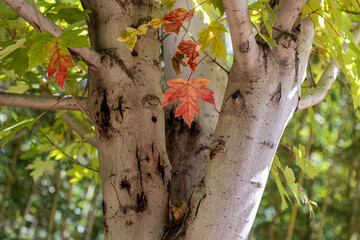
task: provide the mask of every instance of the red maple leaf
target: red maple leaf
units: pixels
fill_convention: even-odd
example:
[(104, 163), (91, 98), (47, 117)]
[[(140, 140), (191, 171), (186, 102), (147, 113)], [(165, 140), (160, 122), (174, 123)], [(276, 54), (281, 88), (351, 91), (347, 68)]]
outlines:
[(196, 97), (203, 101), (209, 102), (215, 106), (215, 100), (213, 96), (214, 92), (209, 89), (205, 87), (210, 81), (210, 80), (198, 78), (191, 80), (187, 82), (181, 78), (177, 79), (172, 79), (166, 83), (171, 87), (166, 91), (162, 95), (164, 98), (162, 102), (162, 107), (163, 107), (170, 103), (175, 101), (180, 97), (180, 101), (176, 109), (175, 117), (182, 116), (186, 123), (190, 126), (194, 118), (195, 113), (200, 114), (199, 107)]
[(199, 57), (200, 53), (199, 54), (200, 48), (203, 46), (200, 44), (198, 44), (190, 40), (182, 40), (179, 44), (177, 48), (176, 53), (182, 53), (186, 55), (186, 59), (189, 66), (194, 72), (195, 70), (195, 69), (197, 65), (197, 58)]
[(72, 62), (72, 58), (70, 52), (61, 43), (57, 42), (55, 42), (53, 47), (51, 48), (50, 53), (50, 57), (48, 67), (48, 75), (49, 77), (54, 75), (55, 73), (55, 80), (63, 90), (63, 84), (67, 75), (67, 68), (68, 68), (73, 66)]
[(167, 23), (163, 24), (164, 28), (164, 31), (168, 33), (175, 32), (178, 36), (181, 27), (183, 23), (188, 21), (192, 18), (194, 14), (194, 10), (189, 10), (182, 8), (178, 8), (165, 15), (162, 20), (167, 21), (169, 21), (169, 23)]

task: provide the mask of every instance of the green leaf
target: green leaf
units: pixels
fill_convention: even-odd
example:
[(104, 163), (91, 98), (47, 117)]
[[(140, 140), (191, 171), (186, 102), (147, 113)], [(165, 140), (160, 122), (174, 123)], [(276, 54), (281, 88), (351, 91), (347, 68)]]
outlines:
[(270, 3), (264, 2), (262, 2), (263, 6), (264, 6), (261, 12), (261, 13), (263, 20), (264, 23), (270, 37), (271, 39), (272, 37), (272, 28), (274, 24), (277, 19), (277, 17), (275, 13), (269, 4)]
[(316, 174), (317, 174), (316, 169), (316, 168), (313, 164), (309, 159), (305, 158), (305, 148), (304, 146), (300, 144), (298, 150), (295, 146), (293, 149), (295, 153), (296, 158), (295, 162), (307, 176), (313, 179)]
[(287, 183), (287, 185), (290, 189), (296, 199), (299, 205), (300, 204), (301, 204), (299, 200), (298, 193), (298, 185), (299, 184), (295, 183), (295, 177), (292, 169), (287, 166), (286, 167), (284, 172), (284, 176)]
[(286, 200), (287, 198), (290, 203), (291, 201), (291, 200), (287, 192), (282, 183), (278, 172), (273, 168), (271, 168), (271, 172), (273, 176), (277, 187), (281, 198), (282, 203), (281, 204), (281, 209), (282, 211), (288, 207), (288, 205)]
[(82, 35), (78, 35), (84, 31), (81, 29), (72, 29), (70, 30), (65, 30), (59, 37), (59, 39), (61, 39), (63, 44), (67, 47), (75, 48), (82, 47), (90, 47), (89, 41), (88, 40), (88, 36)]
[(69, 176), (73, 177), (72, 178), (70, 181), (70, 183), (75, 183), (81, 180), (85, 177), (86, 177), (90, 179), (94, 178), (95, 174), (95, 172), (91, 171), (90, 170), (78, 165), (72, 164), (73, 168), (67, 171), (66, 175)]
[(28, 90), (29, 89), (29, 85), (21, 83), (22, 82), (17, 82), (17, 85), (15, 86), (10, 86), (5, 92), (9, 93), (22, 94)]
[(161, 3), (168, 11), (171, 11), (173, 7), (176, 2), (176, 0), (162, 0)]
[(2, 50), (0, 52), (0, 60), (2, 60), (11, 53), (20, 48), (23, 47), (24, 43), (26, 39), (24, 38), (21, 39), (16, 42), (16, 43), (9, 46), (8, 46)]
[(24, 48), (20, 48), (9, 54), (9, 58), (10, 56), (12, 59), (10, 63), (8, 65), (8, 70), (14, 70), (14, 71), (17, 75), (17, 76), (21, 78), (27, 71), (29, 66), (28, 61), (29, 63), (29, 59), (28, 54), (30, 48), (28, 47)]
[(253, 26), (256, 28), (257, 32), (262, 39), (269, 45), (270, 49), (272, 49), (272, 48), (277, 46), (277, 44), (275, 40), (263, 34), (261, 34), (260, 29), (258, 25), (254, 24)]
[(291, 199), (281, 181), (281, 177), (280, 175), (282, 171), (283, 173), (283, 168), (277, 155), (275, 155), (272, 166), (271, 170), (272, 176), (273, 176), (279, 192), (282, 202), (282, 208), (281, 206), (282, 211), (288, 207), (288, 205), (286, 199), (291, 203), (292, 202)]
[(214, 8), (219, 10), (220, 14), (220, 16), (223, 16), (225, 12), (225, 10), (223, 4), (221, 0), (208, 0), (208, 2), (207, 3), (211, 5), (213, 5)]
[(222, 58), (226, 60), (226, 48), (225, 44), (219, 37), (215, 36), (211, 41), (211, 48), (212, 54), (215, 54)]
[(217, 55), (222, 58), (226, 59), (226, 50), (225, 43), (220, 39), (219, 35), (228, 32), (223, 24), (219, 23), (218, 21), (214, 20), (209, 25), (209, 26), (203, 29), (199, 32), (198, 36), (200, 39), (199, 43), (202, 44), (201, 52), (204, 52), (209, 46), (211, 42), (211, 47), (212, 53)]
[(76, 22), (78, 22), (82, 20), (87, 20), (87, 15), (92, 12), (89, 10), (83, 10), (83, 11), (77, 8), (62, 8), (56, 13), (47, 13), (46, 15), (50, 20), (54, 21), (61, 20), (65, 20), (67, 23), (72, 24)]
[(30, 174), (33, 178), (35, 182), (39, 177), (43, 175), (45, 171), (53, 171), (55, 162), (50, 160), (46, 161), (43, 161), (39, 158), (37, 158), (33, 163), (28, 165), (26, 168), (27, 169), (32, 170)]
[(51, 42), (52, 42), (56, 39), (54, 36), (47, 32), (43, 32), (41, 33), (34, 33), (31, 37), (31, 39), (34, 43), (28, 53), (29, 59), (29, 68), (31, 69), (38, 65), (39, 65), (44, 62), (44, 61), (49, 54)]
[(12, 136), (18, 132), (25, 127), (28, 127), (30, 130), (32, 126), (36, 121), (38, 119), (34, 119), (28, 116), (29, 117), (19, 117), (16, 122), (5, 125), (1, 130), (0, 128), (0, 133), (4, 132), (8, 133), (7, 134), (2, 140), (3, 143), (2, 148), (5, 146)]

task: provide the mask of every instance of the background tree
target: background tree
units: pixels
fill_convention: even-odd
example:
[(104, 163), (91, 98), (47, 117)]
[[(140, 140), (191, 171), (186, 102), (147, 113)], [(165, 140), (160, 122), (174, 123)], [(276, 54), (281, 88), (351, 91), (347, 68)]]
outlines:
[[(191, 239), (245, 239), (250, 232), (270, 170), (279, 189), (282, 207), (277, 207), (277, 212), (287, 206), (286, 199), (290, 196), (281, 184), (285, 183), (299, 204), (303, 201), (311, 212), (312, 202), (295, 180), (293, 171), (276, 160), (272, 166), (272, 161), (283, 131), (295, 111), (312, 106), (323, 99), (336, 76), (336, 69), (342, 67), (343, 75), (338, 75), (351, 83), (354, 106), (358, 106), (357, 30), (350, 34), (357, 19), (356, 12), (359, 6), (357, 1), (344, 4), (327, 0), (319, 6), (315, 1), (256, 1), (249, 6), (246, 1), (229, 1), (209, 3), (218, 9), (219, 17), (215, 17), (209, 28), (223, 24), (222, 14), (225, 9), (233, 47), (233, 61), (216, 128), (214, 124), (217, 119), (214, 109), (193, 123), (188, 130), (185, 121), (173, 118), (171, 107), (167, 119), (167, 150), (165, 138), (165, 119), (161, 104), (161, 69), (159, 31), (150, 29), (162, 24), (167, 32), (178, 32), (170, 27), (180, 26), (192, 18), (192, 10), (172, 10), (172, 14), (185, 13), (185, 17), (175, 21), (165, 17), (160, 21), (150, 21), (160, 17), (160, 4), (153, 2), (115, 2), (83, 1), (84, 11), (64, 5), (32, 2), (35, 10), (26, 1), (4, 1), (15, 11), (15, 15), (2, 5), (6, 17), (2, 18), (4, 40), (1, 53), (5, 85), (15, 84), (0, 96), (1, 105), (36, 109), (81, 110), (86, 118), (79, 113), (59, 112), (52, 118), (39, 113), (29, 111), (26, 117), (20, 117), (14, 112), (3, 114), (5, 120), (9, 115), (15, 120), (2, 128), (3, 143), (16, 143), (14, 150), (5, 152), (12, 157), (13, 168), (5, 168), (8, 178), (4, 196), (10, 195), (20, 150), (29, 152), (20, 156), (24, 159), (36, 159), (26, 167), (32, 170), (31, 175), (37, 180), (45, 171), (67, 165), (60, 160), (70, 159), (75, 164), (66, 174), (74, 177), (72, 183), (86, 176), (97, 181), (98, 158), (103, 197), (103, 225), (106, 239), (174, 239), (180, 237)], [(299, 184), (304, 176), (314, 177), (315, 173), (309, 157), (316, 128), (313, 117), (321, 123), (321, 118), (310, 109), (309, 116), (312, 131), (306, 133), (308, 142), (306, 148), (292, 144), (296, 163), (305, 174), (299, 173)], [(202, 177), (189, 197), (203, 164), (177, 165), (176, 146), (187, 146), (175, 134), (193, 140), (194, 147), (185, 158), (191, 159), (205, 149), (209, 149), (209, 156)], [(54, 229), (61, 189), (61, 171), (55, 170), (52, 203), (45, 237), (50, 237)], [(43, 137), (34, 138), (24, 146), (15, 140), (24, 133), (21, 128), (34, 126)], [(299, 102), (312, 44), (317, 70), (309, 68), (309, 78), (303, 91), (307, 92)], [(33, 201), (30, 197), (23, 212), (23, 217), (15, 227), (15, 235), (21, 233)], [(179, 172), (189, 173), (185, 184), (175, 179), (170, 191), (171, 171), (167, 151), (172, 160), (174, 179)], [(188, 201), (187, 207), (181, 202), (177, 207), (171, 207), (173, 218), (169, 219), (168, 201), (171, 194), (177, 201)], [(212, 52), (220, 58), (223, 54), (215, 44), (222, 44), (211, 33), (210, 38)], [(213, 69), (228, 72), (218, 59), (212, 56)], [(355, 234), (356, 217), (351, 214), (348, 236)], [(84, 19), (87, 19), (91, 49), (84, 35)], [(163, 51), (165, 67), (169, 64), (168, 49), (165, 42)], [(218, 105), (222, 98), (221, 90), (225, 80), (216, 88)], [(56, 97), (59, 93), (64, 94), (63, 85), (73, 100)], [(209, 2), (195, 7), (208, 14)], [(46, 70), (49, 76), (54, 75), (59, 86), (47, 81)], [(41, 33), (32, 30), (26, 22), (18, 21), (17, 13)], [(320, 225), (317, 229), (317, 237), (321, 236), (324, 220), (320, 219)], [(96, 128), (96, 141), (93, 133), (87, 134), (92, 123)], [(73, 65), (70, 54), (78, 64), (66, 75), (67, 69)], [(202, 78), (201, 69), (187, 61)], [(356, 184), (353, 199), (354, 204), (359, 191)], [(39, 180), (33, 186), (31, 196), (35, 194)], [(48, 67), (41, 65), (50, 54)], [(324, 203), (322, 215), (326, 215), (328, 205)], [(167, 8), (172, 9), (171, 2), (162, 2)], [(11, 228), (5, 214), (6, 231)], [(207, 45), (203, 34), (198, 42)], [(121, 40), (130, 40), (127, 45), (118, 41), (119, 35)], [(292, 237), (293, 227), (289, 227), (288, 238)], [(289, 226), (294, 226), (295, 217), (291, 217)], [(54, 24), (48, 18), (58, 23), (65, 31)], [(67, 228), (66, 223), (62, 227), (64, 236)], [(86, 100), (75, 97), (86, 94)], [(357, 163), (353, 161), (351, 169), (356, 169)], [(94, 209), (98, 201), (96, 197), (92, 205)], [(332, 63), (325, 63), (324, 59), (332, 59)], [(351, 177), (358, 178), (358, 170)], [(77, 133), (68, 133), (69, 127)], [(91, 237), (91, 229), (85, 235)], [(326, 68), (323, 75), (320, 67)], [(209, 147), (210, 135), (213, 141)], [(314, 23), (318, 31), (315, 35)]]

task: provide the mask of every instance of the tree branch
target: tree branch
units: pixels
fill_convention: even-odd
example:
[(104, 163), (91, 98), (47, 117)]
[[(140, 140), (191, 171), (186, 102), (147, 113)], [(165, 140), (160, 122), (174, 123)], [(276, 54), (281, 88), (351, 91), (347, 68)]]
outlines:
[[(13, 9), (13, 11), (23, 18), (38, 31), (40, 31), (40, 24), (37, 19), (35, 9), (28, 3), (24, 0), (3, 0), (9, 7)], [(88, 65), (92, 67), (99, 68), (101, 64), (100, 63), (100, 56), (97, 52), (90, 48), (84, 48), (69, 48), (70, 51), (80, 56), (84, 61)], [(39, 17), (43, 30), (48, 32), (55, 36), (55, 37), (59, 37), (63, 31), (63, 30), (39, 12)]]
[(275, 13), (277, 17), (277, 20), (274, 25), (274, 28), (277, 29), (282, 32), (286, 32), (291, 33), (291, 30), (303, 7), (307, 1), (308, 0), (280, 0), (279, 4), (274, 8)]
[(97, 142), (95, 138), (93, 137), (88, 138), (86, 135), (93, 133), (89, 130), (89, 126), (87, 126), (82, 122), (77, 119), (73, 114), (69, 112), (65, 112), (60, 116), (62, 120), (64, 120), (71, 129), (77, 133), (80, 137), (84, 139), (84, 142), (86, 142), (90, 144), (95, 147), (97, 147)]
[[(28, 95), (8, 93), (0, 92), (0, 106), (20, 107), (40, 110), (41, 109), (45, 110), (56, 104), (58, 105), (53, 107), (52, 110), (80, 110), (75, 101), (71, 98), (67, 101), (62, 102), (57, 104), (57, 103), (65, 99), (60, 97), (54, 96), (40, 96)], [(87, 108), (86, 102), (86, 98), (77, 98), (85, 109)]]
[[(327, 95), (332, 85), (336, 78), (338, 69), (338, 66), (334, 66), (333, 69), (331, 66), (327, 66), (315, 88), (304, 94), (299, 101), (297, 111), (303, 110), (310, 107), (315, 105), (324, 99)], [(360, 40), (360, 24), (358, 24), (353, 30), (352, 32), (354, 37), (352, 41), (356, 44), (358, 44)], [(347, 44), (344, 41), (343, 46), (344, 53), (345, 52), (347, 52), (348, 48)]]
[(232, 40), (235, 58), (240, 57), (244, 57), (248, 59), (253, 56), (253, 61), (257, 57), (259, 49), (255, 39), (249, 14), (247, 2), (246, 0), (223, 0), (223, 3), (226, 13)]

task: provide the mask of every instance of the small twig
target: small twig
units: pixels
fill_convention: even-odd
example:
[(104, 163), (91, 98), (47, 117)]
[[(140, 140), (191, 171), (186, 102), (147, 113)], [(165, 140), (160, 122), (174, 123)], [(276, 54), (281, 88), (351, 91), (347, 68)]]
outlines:
[[(320, 14), (315, 11), (314, 14), (318, 15), (319, 16), (325, 20), (331, 27), (337, 35), (341, 38), (340, 34), (339, 34), (330, 22)], [(308, 5), (310, 9), (314, 11), (314, 9), (312, 9), (312, 8), (307, 2), (307, 6)]]
[(0, 16), (0, 18), (5, 24), (8, 28), (11, 33), (12, 37), (13, 40), (15, 36), (15, 35), (8, 23)]
[(32, 0), (33, 5), (36, 16), (39, 24), (40, 30), (41, 33), (43, 31), (43, 27), (41, 23), (37, 8), (34, 0)]
[(80, 109), (88, 118), (94, 125), (95, 126), (100, 130), (101, 128), (89, 115), (84, 108), (77, 99), (72, 92), (66, 82), (65, 80), (64, 83), (64, 84), (66, 88), (69, 92), (74, 100), (75, 100), (76, 104)]
[(292, 148), (287, 145), (280, 142), (279, 143), (279, 144), (285, 147), (291, 151), (291, 152), (296, 153), (291, 149)]
[[(212, 58), (210, 54), (209, 54), (205, 51), (204, 50), (204, 54), (207, 56), (216, 64), (223, 70), (228, 74), (229, 74), (229, 71), (219, 63), (215, 60), (217, 59)], [(191, 34), (183, 25), (182, 27), (193, 41), (196, 42), (198, 41), (191, 35)]]
[(356, 15), (360, 15), (360, 12), (356, 12), (343, 9), (341, 10), (347, 13)]
[(214, 105), (213, 107), (216, 111), (219, 115), (220, 113), (220, 112)]
[(34, 125), (43, 136), (44, 137), (56, 148), (70, 160), (75, 164), (82, 167), (87, 169), (91, 171), (99, 173), (99, 171), (85, 166), (86, 165), (83, 165), (75, 160), (67, 154), (52, 141), (48, 136), (44, 134), (40, 128), (36, 125), (36, 122)]
[(165, 240), (166, 238), (166, 237), (175, 224), (174, 222), (169, 228), (165, 235), (164, 236), (162, 240)]
[[(352, 95), (352, 94), (347, 85), (342, 77), (339, 73), (339, 71), (336, 71), (337, 76), (339, 76), (339, 77), (342, 81), (346, 88), (349, 94)], [(312, 52), (311, 54), (317, 55), (319, 57), (327, 63), (329, 67), (330, 67), (334, 70), (335, 70), (333, 66), (325, 59), (320, 55), (316, 53)]]

